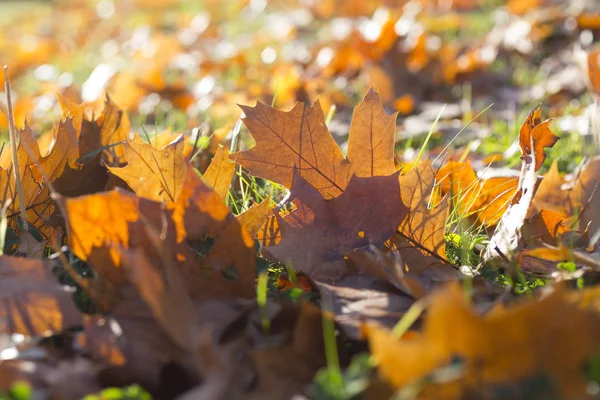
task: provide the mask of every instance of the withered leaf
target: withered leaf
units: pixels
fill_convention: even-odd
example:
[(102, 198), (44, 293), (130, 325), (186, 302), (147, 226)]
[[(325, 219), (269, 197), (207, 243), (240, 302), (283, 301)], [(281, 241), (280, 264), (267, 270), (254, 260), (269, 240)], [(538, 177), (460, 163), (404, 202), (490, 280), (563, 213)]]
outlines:
[(235, 163), (229, 161), (228, 152), (224, 147), (220, 146), (219, 147), (209, 166), (203, 175), (203, 178), (207, 185), (213, 189), (223, 200), (226, 200), (234, 173), (235, 173)]
[(259, 232), (267, 222), (269, 215), (272, 215), (271, 206), (271, 199), (267, 198), (261, 202), (252, 206), (241, 214), (237, 216), (237, 219), (240, 224), (252, 237), (256, 237)]
[(350, 338), (360, 339), (360, 325), (366, 321), (374, 322), (391, 329), (399, 321), (414, 302), (414, 298), (407, 294), (403, 293), (384, 281), (369, 275), (352, 274), (344, 277), (334, 284), (316, 282), (321, 295), (330, 298), (333, 303), (333, 310), (336, 321)]
[(17, 333), (29, 336), (41, 336), (54, 333), (58, 333), (82, 323), (81, 313), (77, 309), (72, 299), (72, 291), (62, 286), (52, 272), (53, 263), (49, 261), (3, 256), (0, 259), (0, 277), (2, 284), (2, 305), (0, 309), (0, 320), (2, 320), (2, 331), (6, 333)]
[(400, 191), (398, 173), (385, 177), (374, 177), (366, 178), (352, 177), (345, 191), (338, 198), (327, 200), (297, 171), (294, 175), (291, 190), (291, 199), (298, 209), (284, 218), (278, 217), (282, 238), (278, 245), (264, 249), (273, 257), (283, 262), (289, 262), (296, 269), (306, 273), (316, 280), (332, 280), (340, 278), (346, 271), (344, 255), (356, 249), (373, 244), (382, 244), (391, 237), (409, 210), (399, 199)]
[[(151, 264), (149, 260), (141, 250), (124, 252), (125, 264), (130, 282), (134, 285), (142, 298), (152, 311), (154, 317), (163, 330), (168, 333), (172, 340), (182, 348), (193, 353), (197, 350), (198, 345), (197, 341), (200, 330), (199, 322), (196, 318), (193, 302), (188, 294), (182, 278), (175, 265), (173, 260), (168, 258), (168, 254), (163, 248), (163, 273)], [(161, 240), (157, 237), (155, 242)], [(149, 236), (153, 232), (147, 232)]]
[[(163, 244), (170, 252), (183, 277), (189, 293), (194, 297), (205, 297), (254, 296), (254, 266), (255, 262), (254, 243), (251, 237), (238, 223), (220, 197), (206, 186), (193, 168), (188, 167), (186, 180), (177, 201), (164, 207), (161, 203), (138, 197), (118, 190), (76, 198), (63, 199), (71, 234), (69, 240), (74, 253), (83, 260), (88, 260), (100, 275), (115, 285), (122, 285), (128, 282), (122, 267), (122, 250), (140, 250), (152, 259), (162, 261), (162, 253), (146, 234), (146, 230), (150, 227), (164, 237)], [(205, 255), (199, 255), (189, 246), (203, 241), (207, 236), (215, 240)], [(225, 277), (226, 273), (232, 274), (230, 281)]]
[(511, 259), (512, 253), (523, 245), (521, 229), (525, 221), (537, 188), (538, 180), (536, 172), (544, 161), (545, 155), (543, 148), (553, 146), (558, 139), (547, 127), (548, 121), (540, 124), (541, 112), (539, 108), (532, 111), (521, 129), (520, 142), (522, 153), (522, 164), (517, 191), (510, 204), (496, 228), (484, 253), (483, 258), (485, 262), (495, 259), (505, 263)]
[[(573, 202), (581, 204), (582, 208), (579, 220), (579, 230), (583, 232), (587, 229), (591, 237), (599, 234), (600, 230), (600, 157), (596, 156), (587, 163), (582, 170), (578, 178), (572, 194)], [(596, 243), (598, 247), (600, 244)]]
[(154, 148), (151, 144), (144, 143), (137, 135), (132, 140), (127, 139), (123, 145), (127, 165), (123, 167), (108, 167), (109, 171), (125, 181), (137, 195), (157, 201), (173, 202), (177, 199), (182, 188), (186, 175), (186, 169), (187, 165), (183, 155), (184, 144), (183, 135), (179, 135), (172, 143), (161, 149)]
[(539, 170), (543, 163), (546, 157), (544, 148), (553, 146), (559, 139), (548, 127), (551, 120), (541, 121), (541, 106), (536, 109), (531, 111), (521, 128), (519, 138), (519, 143), (521, 150), (523, 156), (534, 154), (535, 158), (534, 167), (535, 171)]
[(290, 112), (284, 112), (258, 102), (256, 107), (240, 106), (246, 115), (243, 121), (256, 141), (256, 145), (252, 149), (232, 154), (231, 158), (249, 170), (252, 175), (275, 181), (289, 188), (292, 184), (294, 167), (298, 170), (301, 176), (327, 198), (338, 197), (346, 187), (350, 177), (350, 166), (326, 126), (324, 116), (319, 100), (311, 107), (299, 102)]
[(92, 149), (104, 148), (103, 159), (108, 166), (120, 166), (126, 161), (123, 147), (117, 144), (125, 142), (129, 135), (130, 131), (130, 123), (127, 114), (116, 105), (107, 94), (106, 96), (104, 109), (102, 113), (94, 123), (100, 131), (96, 137), (89, 139), (93, 143), (89, 147)]
[(446, 199), (442, 200), (436, 207), (429, 208), (429, 200), (434, 188), (435, 176), (431, 161), (427, 160), (421, 162), (406, 174), (399, 177), (402, 202), (410, 211), (402, 220), (398, 228), (398, 232), (394, 237), (394, 242), (401, 254), (408, 271), (419, 274), (429, 274), (445, 276), (456, 272), (452, 266), (446, 262), (445, 228), (448, 211), (448, 203)]
[[(583, 367), (589, 356), (600, 348), (600, 340), (595, 333), (599, 329), (600, 319), (598, 315), (582, 308), (568, 300), (568, 294), (559, 288), (549, 295), (542, 298), (531, 299), (509, 308), (497, 307), (485, 316), (478, 316), (466, 300), (460, 285), (452, 284), (432, 296), (428, 314), (421, 334), (405, 339), (394, 338), (389, 332), (373, 324), (368, 325), (365, 330), (371, 350), (377, 362), (381, 376), (396, 388), (401, 388), (410, 383), (427, 376), (439, 368), (450, 365), (454, 357), (460, 357), (465, 373), (452, 382), (429, 385), (424, 393), (433, 398), (463, 399), (467, 394), (482, 393), (494, 386), (511, 383), (541, 374), (551, 378), (566, 399), (584, 395), (587, 382)], [(578, 338), (569, 346), (556, 346), (556, 336)]]
[[(55, 229), (47, 224), (55, 209), (46, 183), (52, 182), (60, 177), (70, 161), (77, 159), (78, 147), (74, 130), (71, 119), (67, 119), (59, 123), (53, 134), (54, 139), (51, 143), (51, 148), (40, 148), (29, 126), (26, 124), (24, 129), (20, 133), (20, 142), (17, 151), (19, 163), (19, 172), (27, 214), (28, 222), (36, 227), (44, 236), (49, 237)], [(3, 189), (2, 202), (11, 199), (11, 203), (8, 209), (9, 215), (17, 215), (20, 210), (20, 202), (16, 192), (16, 185), (11, 162), (10, 150), (5, 150), (0, 163), (0, 185)], [(12, 219), (11, 226), (16, 227), (16, 221)]]
[(474, 215), (479, 223), (484, 224), (489, 227), (496, 225), (504, 213), (517, 188), (518, 179), (511, 177), (497, 177), (480, 180), (469, 163), (451, 161), (438, 170), (436, 175), (442, 195), (450, 195), (453, 199), (452, 203), (458, 212), (466, 216)]
[(352, 173), (359, 177), (384, 176), (392, 174), (396, 171), (394, 160), (394, 147), (397, 113), (388, 116), (383, 109), (379, 95), (371, 88), (359, 105), (355, 107), (350, 128), (347, 157), (352, 165)]
[(533, 199), (533, 205), (539, 210), (544, 209), (558, 213), (567, 216), (572, 216), (576, 208), (581, 205), (581, 199), (576, 192), (581, 188), (577, 187), (569, 186), (560, 174), (558, 168), (558, 162), (554, 160), (549, 170), (543, 177), (540, 183)]

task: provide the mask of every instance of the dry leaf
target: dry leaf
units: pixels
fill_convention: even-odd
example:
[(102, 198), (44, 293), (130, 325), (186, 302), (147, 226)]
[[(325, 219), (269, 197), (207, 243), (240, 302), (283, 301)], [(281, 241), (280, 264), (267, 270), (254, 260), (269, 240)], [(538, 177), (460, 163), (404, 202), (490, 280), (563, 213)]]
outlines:
[(397, 173), (386, 177), (352, 178), (345, 191), (338, 198), (327, 200), (297, 172), (294, 177), (291, 189), (291, 200), (298, 207), (296, 211), (279, 220), (282, 238), (279, 244), (265, 249), (268, 254), (283, 262), (289, 262), (294, 268), (307, 274), (317, 280), (326, 280), (339, 279), (346, 271), (344, 255), (355, 250), (372, 244), (380, 245), (391, 237), (407, 212), (406, 208), (399, 199), (400, 191)]
[[(453, 284), (433, 295), (422, 333), (416, 337), (401, 339), (394, 338), (389, 332), (373, 324), (368, 325), (365, 330), (371, 350), (379, 367), (380, 375), (397, 389), (432, 374), (437, 369), (449, 365), (455, 357), (459, 357), (465, 372), (453, 381), (429, 385), (422, 394), (431, 398), (460, 399), (478, 394), (485, 395), (494, 387), (510, 384), (542, 374), (557, 384), (561, 394), (567, 398), (584, 396), (587, 383), (583, 368), (590, 355), (600, 348), (600, 341), (595, 333), (599, 327), (600, 320), (598, 316), (569, 301), (565, 292), (559, 289), (540, 299), (530, 299), (510, 308), (497, 307), (484, 317), (478, 316), (466, 301), (463, 291), (458, 284)], [(578, 338), (568, 346), (556, 346), (556, 337), (567, 338)]]
[(538, 181), (536, 172), (545, 159), (544, 147), (553, 146), (558, 139), (547, 127), (548, 120), (541, 124), (541, 112), (539, 108), (531, 112), (521, 129), (520, 142), (522, 154), (522, 166), (517, 191), (510, 204), (497, 226), (483, 255), (483, 261), (488, 262), (494, 259), (505, 263), (511, 259), (513, 253), (523, 245), (521, 230), (524, 224), (536, 190)]
[(61, 285), (52, 272), (53, 263), (49, 261), (4, 256), (0, 258), (0, 276), (2, 283), (2, 305), (0, 309), (0, 320), (2, 320), (2, 331), (13, 334), (17, 333), (27, 336), (44, 336), (50, 334), (63, 332), (82, 323), (81, 315), (72, 300), (72, 291)]
[[(162, 252), (146, 235), (146, 230), (149, 226), (164, 237), (164, 244), (169, 250), (183, 277), (189, 292), (193, 297), (254, 296), (254, 266), (255, 262), (254, 243), (251, 237), (238, 223), (218, 195), (206, 187), (193, 168), (188, 167), (186, 180), (176, 203), (170, 203), (166, 208), (160, 203), (118, 191), (62, 200), (65, 204), (70, 228), (70, 244), (73, 251), (80, 259), (88, 261), (102, 277), (115, 285), (124, 285), (127, 281), (122, 266), (121, 251), (126, 250), (140, 250), (152, 260), (162, 260)], [(207, 236), (215, 240), (205, 255), (198, 255), (188, 244), (203, 241)], [(230, 274), (229, 280), (223, 274)]]
[(399, 225), (398, 231), (393, 240), (400, 253), (408, 271), (417, 274), (425, 274), (431, 277), (446, 277), (454, 275), (456, 271), (446, 260), (445, 230), (448, 211), (448, 203), (445, 198), (434, 208), (429, 208), (429, 200), (434, 188), (435, 173), (430, 160), (421, 162), (407, 173), (399, 177), (402, 201), (406, 207), (410, 210)]
[(184, 142), (182, 134), (169, 145), (161, 149), (156, 149), (152, 145), (145, 143), (137, 136), (130, 140), (126, 140), (123, 145), (127, 165), (123, 167), (108, 167), (109, 171), (113, 174), (124, 180), (137, 195), (156, 201), (174, 202), (181, 192), (186, 175), (187, 165), (183, 155)]
[(267, 221), (269, 216), (272, 215), (271, 206), (271, 198), (267, 198), (259, 203), (255, 204), (236, 217), (239, 223), (252, 237), (256, 237)]
[(543, 163), (546, 157), (544, 148), (553, 146), (559, 139), (548, 127), (551, 120), (541, 121), (541, 106), (536, 109), (531, 111), (528, 116), (520, 131), (519, 140), (522, 156), (534, 155), (535, 159), (535, 166), (534, 171), (539, 170)]
[(275, 181), (289, 188), (292, 182), (294, 168), (297, 168), (302, 177), (327, 198), (338, 197), (346, 187), (350, 177), (350, 165), (333, 139), (325, 124), (324, 114), (318, 101), (311, 107), (299, 102), (290, 112), (282, 112), (259, 102), (255, 107), (240, 106), (246, 115), (243, 121), (256, 141), (256, 146), (249, 150), (232, 154), (231, 158), (249, 170), (252, 175)]
[(396, 170), (394, 160), (394, 147), (397, 113), (388, 116), (382, 107), (379, 95), (371, 88), (359, 105), (355, 107), (350, 130), (347, 158), (352, 165), (352, 173), (358, 177), (387, 176), (393, 174)]
[(480, 180), (468, 161), (463, 163), (451, 161), (438, 170), (436, 176), (443, 196), (447, 195), (451, 196), (451, 202), (460, 214), (467, 216), (475, 215), (478, 223), (484, 224), (489, 227), (496, 225), (504, 213), (517, 188), (518, 179), (511, 177), (498, 177)]
[(225, 201), (227, 198), (232, 179), (235, 172), (235, 164), (229, 160), (228, 151), (223, 147), (219, 147), (211, 163), (205, 172), (203, 178), (207, 185), (210, 187)]
[(353, 274), (344, 277), (335, 284), (316, 282), (322, 297), (331, 299), (336, 321), (350, 338), (360, 339), (360, 325), (366, 321), (375, 322), (391, 329), (399, 321), (414, 302), (414, 298), (395, 289), (387, 283), (370, 275), (362, 275)]

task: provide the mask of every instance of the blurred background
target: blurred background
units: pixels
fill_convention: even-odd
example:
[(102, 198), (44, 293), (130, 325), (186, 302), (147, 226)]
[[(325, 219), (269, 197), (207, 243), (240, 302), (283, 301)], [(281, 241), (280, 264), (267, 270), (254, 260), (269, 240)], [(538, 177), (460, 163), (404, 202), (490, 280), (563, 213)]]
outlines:
[[(397, 153), (401, 160), (410, 161), (439, 116), (430, 148), (433, 155), (482, 110), (486, 110), (462, 133), (449, 157), (470, 158), (473, 163), (497, 162), (510, 167), (520, 163), (516, 135), (528, 111), (543, 103), (545, 115), (555, 116), (555, 132), (572, 137), (553, 150), (562, 170), (573, 169), (594, 141), (595, 92), (600, 88), (600, 76), (595, 48), (600, 36), (600, 3), (596, 0), (358, 0), (226, 0), (188, 1), (164, 0), (0, 1), (0, 61), (8, 65), (17, 125), (22, 126), (25, 118), (39, 136), (49, 129), (61, 116), (56, 94), (87, 105), (90, 113), (100, 112), (107, 92), (117, 105), (128, 112), (134, 130), (157, 134), (167, 129), (202, 136), (206, 154), (197, 160), (210, 160), (216, 145), (227, 144), (233, 127), (241, 114), (237, 104), (254, 105), (258, 100), (288, 110), (298, 101), (311, 102), (319, 99), (332, 131), (343, 146), (348, 131), (351, 111), (372, 84), (378, 90), (388, 112), (398, 112)], [(7, 120), (0, 114), (0, 135), (7, 136)]]

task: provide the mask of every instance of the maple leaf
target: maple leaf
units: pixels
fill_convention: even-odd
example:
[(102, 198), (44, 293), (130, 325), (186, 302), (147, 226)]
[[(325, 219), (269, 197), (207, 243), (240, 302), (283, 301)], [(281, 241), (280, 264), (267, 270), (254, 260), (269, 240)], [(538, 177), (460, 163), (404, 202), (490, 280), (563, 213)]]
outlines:
[[(76, 138), (71, 119), (69, 118), (59, 123), (54, 132), (50, 148), (40, 148), (28, 124), (20, 132), (20, 142), (16, 152), (19, 162), (19, 177), (23, 191), (23, 198), (29, 223), (36, 227), (44, 236), (49, 237), (56, 229), (47, 224), (55, 209), (48, 187), (48, 182), (54, 182), (62, 175), (69, 162), (74, 162), (78, 154)], [(2, 203), (11, 200), (9, 208), (9, 215), (18, 215), (21, 206), (16, 191), (16, 186), (9, 149), (3, 153), (0, 163), (0, 184), (3, 188)], [(11, 220), (11, 227), (18, 228), (15, 220)]]
[(553, 245), (557, 244), (561, 237), (563, 235), (569, 231), (568, 227), (565, 222), (565, 217), (561, 214), (547, 210), (542, 210), (529, 219), (528, 223), (523, 226), (523, 230), (526, 230), (525, 236), (528, 241), (535, 239), (538, 239), (548, 244)]
[(324, 115), (318, 100), (311, 107), (299, 102), (290, 112), (283, 112), (258, 102), (255, 107), (241, 106), (246, 116), (243, 120), (256, 141), (256, 146), (249, 150), (232, 154), (231, 158), (249, 170), (252, 175), (275, 181), (289, 188), (292, 182), (294, 168), (297, 168), (303, 178), (328, 198), (339, 196), (347, 185), (350, 177), (350, 165), (333, 139), (325, 124)]
[[(394, 243), (399, 250), (409, 271), (419, 273), (455, 273), (454, 268), (446, 261), (445, 246), (445, 230), (448, 211), (448, 203), (445, 198), (435, 208), (429, 208), (429, 199), (434, 188), (435, 176), (431, 161), (427, 160), (421, 162), (406, 174), (399, 177), (402, 201), (406, 208), (410, 210), (398, 226), (398, 232), (394, 238)], [(434, 270), (427, 271), (433, 264), (441, 268)]]
[[(82, 260), (88, 260), (97, 272), (114, 285), (123, 285), (128, 281), (122, 269), (122, 250), (141, 250), (152, 260), (162, 260), (162, 251), (147, 237), (146, 230), (150, 227), (164, 236), (164, 247), (169, 249), (182, 274), (190, 295), (212, 297), (237, 295), (252, 296), (254, 292), (254, 243), (249, 234), (242, 228), (218, 195), (208, 188), (192, 167), (188, 165), (186, 178), (178, 200), (164, 207), (162, 203), (139, 197), (118, 190), (76, 198), (63, 199), (71, 234), (69, 240), (74, 253)], [(189, 246), (203, 240), (207, 236), (213, 238), (214, 242), (206, 255), (198, 255)], [(229, 281), (223, 276), (228, 270), (235, 277)]]
[(183, 150), (184, 144), (183, 135), (179, 135), (174, 141), (162, 149), (158, 149), (149, 144), (145, 143), (136, 135), (131, 140), (127, 139), (123, 145), (127, 165), (123, 167), (107, 167), (110, 172), (124, 180), (137, 195), (153, 200), (172, 202), (177, 199), (182, 188), (186, 175), (186, 162), (183, 156)]
[(203, 175), (203, 178), (207, 185), (213, 189), (224, 201), (227, 198), (232, 179), (235, 172), (235, 163), (230, 162), (228, 156), (228, 152), (224, 147), (220, 146), (215, 154), (211, 163)]
[[(378, 365), (381, 376), (395, 388), (399, 388), (432, 374), (437, 369), (449, 365), (455, 357), (460, 357), (465, 372), (453, 382), (435, 384), (427, 388), (423, 395), (427, 394), (432, 398), (460, 398), (477, 393), (485, 394), (490, 388), (543, 374), (554, 381), (565, 398), (572, 398), (584, 395), (587, 382), (582, 368), (589, 356), (600, 348), (600, 341), (595, 333), (600, 326), (600, 317), (569, 300), (568, 293), (558, 288), (549, 295), (539, 299), (531, 299), (509, 308), (498, 306), (484, 316), (478, 316), (466, 300), (462, 288), (457, 284), (451, 284), (433, 295), (422, 333), (410, 338), (400, 339), (374, 324), (366, 325), (365, 330), (371, 351)], [(577, 338), (570, 347), (557, 346), (555, 340), (556, 336)]]
[(119, 166), (125, 162), (125, 155), (123, 147), (116, 144), (125, 142), (129, 135), (130, 131), (130, 123), (127, 114), (116, 105), (107, 94), (103, 111), (97, 120), (93, 121), (95, 129), (99, 129), (99, 134), (89, 138), (90, 143), (86, 146), (92, 149), (104, 149), (103, 154), (103, 159), (108, 166)]
[(517, 188), (518, 179), (511, 177), (497, 177), (480, 180), (469, 163), (450, 161), (438, 170), (436, 175), (442, 195), (451, 195), (457, 200), (452, 203), (459, 213), (469, 215), (475, 215), (478, 222), (489, 227), (496, 225), (504, 213)]
[(246, 114), (244, 121), (256, 141), (256, 146), (249, 150), (232, 154), (230, 157), (249, 170), (251, 174), (275, 181), (289, 188), (292, 182), (292, 170), (297, 168), (301, 176), (305, 179), (327, 198), (339, 196), (347, 185), (352, 173), (359, 177), (386, 176), (395, 172), (394, 155), (395, 123), (397, 114), (387, 115), (383, 109), (379, 95), (371, 87), (362, 101), (354, 110), (348, 146), (348, 158), (345, 158), (326, 127), (323, 113), (318, 100), (313, 106), (309, 107), (302, 103), (297, 104), (290, 112), (283, 112), (260, 103), (255, 107), (240, 106)]
[[(267, 198), (261, 202), (250, 207), (236, 218), (240, 224), (252, 237), (256, 237), (268, 220), (270, 215), (272, 215), (271, 204), (271, 198)], [(277, 221), (274, 218), (273, 221)]]
[(576, 208), (581, 207), (581, 199), (577, 192), (581, 187), (571, 185), (562, 178), (559, 172), (556, 159), (551, 165), (550, 169), (543, 177), (534, 196), (532, 204), (539, 210), (544, 209), (558, 213), (566, 216), (570, 216), (574, 214)]
[[(168, 256), (168, 252), (163, 250), (163, 273), (153, 265), (143, 251), (137, 250), (135, 251), (126, 251), (122, 253), (125, 259), (125, 264), (130, 282), (137, 288), (139, 294), (152, 311), (155, 319), (160, 325), (180, 347), (190, 352), (195, 352), (199, 346), (197, 342), (200, 331), (200, 324), (196, 317), (193, 302), (187, 291), (183, 280), (172, 260)], [(147, 231), (146, 235), (155, 235), (153, 242), (160, 247), (160, 240), (157, 233)]]
[(540, 169), (546, 157), (544, 148), (551, 147), (560, 139), (550, 131), (549, 126), (550, 120), (541, 121), (541, 106), (536, 109), (531, 111), (520, 130), (519, 139), (519, 143), (523, 157), (529, 155), (533, 154), (535, 158), (534, 169), (536, 171)]
[(128, 382), (138, 382), (151, 390), (156, 390), (161, 380), (161, 372), (167, 364), (172, 363), (187, 367), (183, 370), (191, 377), (197, 375), (194, 366), (194, 353), (182, 348), (161, 326), (155, 318), (155, 314), (141, 298), (137, 290), (128, 285), (119, 290), (117, 298), (120, 300), (111, 308), (111, 316), (95, 316), (86, 320), (83, 335), (79, 339), (79, 343), (88, 353), (91, 358), (118, 371), (121, 380)]
[(361, 103), (355, 107), (350, 128), (347, 157), (352, 166), (352, 173), (359, 177), (385, 176), (393, 174), (396, 170), (394, 152), (394, 148), (397, 113), (388, 116), (383, 109), (379, 95), (371, 88), (367, 93)]
[(540, 107), (530, 113), (521, 130), (520, 139), (520, 144), (522, 151), (522, 165), (517, 190), (511, 202), (496, 228), (484, 253), (483, 259), (487, 262), (493, 259), (506, 261), (511, 259), (511, 254), (522, 246), (522, 228), (525, 221), (537, 188), (538, 180), (536, 172), (545, 158), (543, 147), (553, 146), (558, 139), (547, 127), (548, 121), (540, 124), (541, 114)]
[[(584, 166), (579, 175), (575, 186), (572, 191), (571, 197), (573, 203), (582, 205), (582, 209), (579, 218), (579, 230), (583, 232), (589, 231), (591, 236), (598, 235), (600, 230), (600, 157), (597, 156), (593, 158)], [(600, 246), (600, 242), (596, 242), (595, 247)]]
[(373, 244), (381, 244), (391, 237), (409, 210), (398, 199), (400, 192), (398, 173), (385, 177), (351, 178), (346, 190), (337, 198), (327, 200), (297, 171), (294, 176), (291, 189), (291, 200), (298, 208), (283, 219), (276, 213), (282, 237), (279, 244), (265, 249), (268, 254), (283, 262), (291, 262), (294, 268), (310, 275), (313, 279), (322, 280), (339, 279), (346, 271), (344, 255), (356, 249)]
[(59, 333), (82, 323), (81, 315), (72, 300), (72, 291), (62, 286), (58, 281), (52, 271), (53, 263), (46, 260), (27, 259), (8, 256), (1, 256), (0, 261), (0, 276), (2, 283), (2, 305), (0, 309), (0, 318), (3, 322), (2, 331), (11, 334), (17, 333), (28, 336), (42, 336), (53, 333)]

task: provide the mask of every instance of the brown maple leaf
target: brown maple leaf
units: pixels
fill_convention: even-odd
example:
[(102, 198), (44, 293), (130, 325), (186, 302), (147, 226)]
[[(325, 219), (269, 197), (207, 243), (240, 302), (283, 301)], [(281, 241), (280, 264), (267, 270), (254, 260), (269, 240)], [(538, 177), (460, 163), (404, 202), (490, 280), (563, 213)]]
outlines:
[(75, 326), (80, 325), (82, 321), (81, 314), (73, 302), (72, 297), (72, 291), (60, 284), (52, 271), (53, 263), (47, 260), (30, 259), (7, 256), (1, 256), (0, 261), (0, 281), (2, 282), (0, 314), (0, 318), (3, 322), (1, 332), (13, 334), (17, 333), (28, 336), (42, 336), (53, 333), (59, 333)]
[(293, 267), (310, 275), (315, 280), (334, 280), (342, 276), (346, 271), (344, 255), (356, 249), (373, 244), (382, 244), (391, 237), (409, 210), (399, 201), (400, 189), (397, 173), (384, 177), (375, 177), (365, 178), (353, 177), (344, 192), (338, 198), (327, 200), (315, 188), (297, 172), (294, 176), (291, 191), (291, 200), (297, 207), (296, 211), (283, 218), (278, 216), (282, 239), (278, 244), (264, 250), (270, 255), (283, 262), (290, 262)]
[[(446, 221), (448, 214), (448, 201), (444, 199), (434, 207), (429, 206), (429, 200), (434, 188), (435, 176), (431, 161), (422, 161), (414, 168), (399, 178), (402, 200), (409, 213), (404, 217), (399, 225), (397, 233), (394, 238), (394, 242), (401, 254), (408, 271), (415, 273), (427, 273), (447, 275), (457, 273), (446, 259), (446, 248), (445, 241)], [(432, 266), (440, 267), (432, 270)]]
[(289, 188), (292, 182), (293, 169), (297, 168), (301, 176), (327, 198), (337, 197), (344, 191), (353, 173), (360, 177), (391, 175), (396, 169), (394, 163), (394, 139), (396, 114), (387, 115), (383, 109), (379, 95), (371, 88), (361, 103), (355, 108), (348, 146), (348, 160), (343, 155), (326, 126), (323, 112), (318, 101), (311, 108), (300, 102), (289, 112), (283, 112), (259, 102), (255, 108), (240, 106), (246, 114), (244, 122), (256, 141), (256, 146), (249, 150), (232, 154), (230, 157), (249, 170), (251, 174), (271, 180)]
[(540, 124), (541, 112), (539, 108), (530, 113), (521, 130), (520, 141), (522, 152), (522, 165), (517, 190), (511, 202), (496, 228), (484, 253), (483, 259), (487, 262), (493, 259), (504, 263), (511, 259), (512, 253), (522, 247), (522, 227), (525, 222), (537, 188), (538, 180), (536, 172), (545, 158), (544, 147), (553, 146), (558, 139), (547, 127), (548, 120)]
[(258, 102), (255, 107), (240, 106), (246, 115), (244, 122), (256, 141), (256, 146), (249, 150), (231, 154), (232, 159), (248, 169), (253, 175), (274, 181), (287, 187), (291, 187), (294, 168), (298, 169), (302, 177), (328, 198), (339, 196), (347, 185), (350, 177), (350, 165), (333, 139), (325, 124), (324, 114), (318, 101), (311, 107), (299, 102), (290, 112), (283, 112)]
[(359, 177), (386, 176), (396, 172), (394, 150), (397, 112), (391, 115), (386, 114), (382, 106), (380, 96), (371, 88), (367, 93), (361, 103), (355, 107), (350, 128), (347, 157), (352, 166), (352, 173)]
[(235, 163), (229, 161), (228, 152), (224, 147), (220, 146), (212, 159), (211, 163), (203, 174), (203, 178), (207, 185), (213, 189), (224, 201), (227, 198), (232, 179), (235, 172)]
[(455, 201), (451, 202), (457, 211), (465, 216), (475, 216), (478, 223), (491, 227), (497, 224), (513, 197), (517, 187), (518, 179), (513, 177), (497, 177), (480, 180), (469, 162), (459, 162), (451, 161), (438, 170), (436, 175), (442, 195), (450, 195)]
[[(48, 225), (50, 217), (54, 214), (55, 207), (50, 195), (48, 184), (55, 181), (61, 177), (66, 168), (78, 158), (78, 147), (72, 120), (68, 118), (58, 124), (52, 135), (49, 148), (40, 148), (29, 126), (26, 123), (24, 129), (20, 131), (20, 141), (17, 151), (19, 163), (19, 177), (23, 190), (23, 194), (28, 222), (37, 228), (44, 236), (49, 237), (56, 228)], [(16, 185), (10, 155), (10, 150), (5, 150), (0, 163), (0, 185), (3, 189), (2, 196), (2, 203), (11, 200), (8, 210), (9, 216), (18, 215), (21, 206), (16, 191)], [(16, 220), (12, 219), (10, 226), (17, 228)]]
[[(188, 165), (186, 178), (178, 200), (167, 205), (117, 190), (76, 198), (63, 199), (70, 231), (70, 245), (76, 255), (83, 260), (88, 260), (97, 273), (114, 285), (123, 285), (128, 281), (122, 267), (122, 251), (127, 250), (140, 250), (153, 262), (161, 263), (162, 251), (148, 237), (146, 232), (149, 228), (160, 233), (165, 247), (171, 252), (173, 260), (178, 266), (190, 294), (202, 297), (252, 296), (254, 292), (254, 243), (251, 237), (240, 225), (218, 195), (207, 187), (192, 167)], [(205, 255), (197, 254), (189, 245), (201, 243), (207, 236), (215, 240)]]
[(559, 139), (548, 127), (550, 120), (541, 121), (541, 106), (536, 109), (531, 111), (521, 128), (519, 138), (519, 143), (523, 157), (534, 154), (535, 158), (535, 171), (539, 170), (543, 163), (546, 157), (544, 148), (553, 146)]
[(123, 145), (127, 165), (123, 167), (107, 167), (110, 172), (124, 180), (137, 195), (153, 200), (171, 202), (175, 201), (181, 192), (186, 175), (186, 162), (183, 156), (183, 150), (184, 146), (183, 135), (179, 135), (174, 141), (162, 149), (158, 149), (149, 144), (142, 141), (136, 134), (131, 140), (127, 139)]

